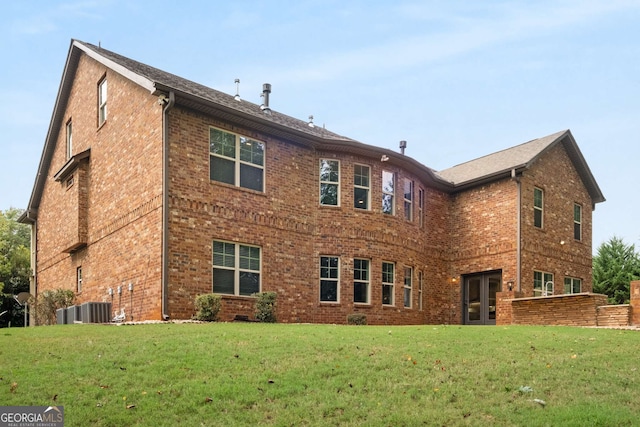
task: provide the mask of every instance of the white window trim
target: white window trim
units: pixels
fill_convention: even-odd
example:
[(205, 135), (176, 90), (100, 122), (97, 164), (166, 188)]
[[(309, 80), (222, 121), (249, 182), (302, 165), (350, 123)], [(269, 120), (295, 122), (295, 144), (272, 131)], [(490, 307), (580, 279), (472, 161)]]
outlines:
[[(318, 297), (321, 304), (339, 304), (341, 299), (340, 290), (341, 266), (341, 261), (339, 256), (331, 255), (320, 255), (318, 262), (319, 272), (318, 293), (319, 291)], [(333, 258), (337, 259), (337, 278), (326, 278), (322, 277), (322, 264), (321, 262), (322, 258)], [(336, 286), (336, 301), (322, 300), (322, 292), (321, 283), (323, 280), (335, 282)]]
[[(566, 276), (564, 279), (564, 285), (565, 289), (564, 290), (565, 294), (569, 294), (580, 293), (582, 292), (582, 279), (573, 277)], [(577, 292), (573, 292), (573, 286), (575, 281), (578, 281), (580, 285), (580, 290)], [(567, 286), (566, 280), (567, 281), (568, 280), (569, 280), (571, 281), (570, 286), (570, 292), (567, 292), (566, 286)]]
[[(403, 307), (409, 309), (413, 307), (413, 297), (412, 293), (413, 285), (413, 267), (409, 266), (404, 266), (403, 271)], [(409, 303), (407, 306), (405, 298), (405, 294), (408, 289), (409, 293)], [(409, 272), (409, 285), (407, 285), (407, 269)]]
[(423, 311), (423, 284), (424, 278), (423, 271), (419, 271), (418, 274), (418, 307), (420, 311)]
[[(382, 265), (382, 294), (384, 294), (384, 287), (388, 285), (391, 289), (391, 301), (386, 305), (383, 300), (382, 305), (385, 306), (395, 306), (395, 286), (396, 266), (394, 262), (387, 261), (383, 261), (381, 265)], [(391, 282), (384, 282), (384, 264), (390, 264), (393, 268)]]
[[(266, 143), (260, 140), (213, 126), (209, 126), (209, 147), (211, 146), (211, 129), (213, 129), (235, 136), (235, 159), (221, 154), (211, 152), (210, 147), (209, 150), (209, 168), (211, 168), (211, 156), (216, 157), (234, 162), (234, 184), (224, 183), (220, 181), (213, 180), (209, 177), (211, 181), (228, 185), (232, 185), (236, 187), (251, 191), (258, 191), (264, 194), (266, 185), (266, 165), (267, 161), (266, 156)], [(259, 143), (263, 145), (263, 164), (261, 165), (241, 160), (240, 156), (241, 142), (241, 137)], [(241, 179), (241, 165), (244, 164), (254, 168), (262, 170), (262, 190), (257, 190), (240, 185)]]
[[(337, 159), (321, 158), (319, 161), (319, 167), (318, 174), (319, 184), (318, 188), (319, 202), (320, 206), (340, 207), (341, 195), (341, 190), (340, 186), (341, 180), (341, 162)], [(322, 181), (321, 176), (322, 165), (323, 161), (330, 162), (337, 162), (338, 177), (337, 181)], [(326, 204), (322, 203), (322, 184), (332, 185), (336, 186), (337, 190), (337, 194), (336, 195), (337, 199), (335, 205), (331, 204)]]
[(423, 188), (419, 187), (418, 190), (418, 208), (417, 206), (419, 218), (418, 223), (419, 221), (419, 227), (422, 228), (424, 227), (424, 210), (425, 192)]
[[(573, 234), (574, 240), (578, 241), (582, 241), (583, 231), (582, 222), (583, 224), (583, 210), (582, 205), (578, 204), (579, 203), (574, 203), (574, 208), (573, 219), (574, 229)], [(578, 239), (575, 238), (575, 228), (576, 224), (580, 226), (579, 232), (580, 230), (580, 235)], [(580, 221), (576, 221), (575, 217), (575, 213), (576, 207), (579, 208), (580, 217)]]
[[(263, 252), (261, 247), (259, 246), (242, 243), (217, 239), (212, 240), (212, 249), (211, 253), (212, 259), (211, 265), (212, 267), (211, 288), (214, 293), (213, 289), (214, 285), (213, 280), (213, 269), (230, 270), (234, 272), (234, 294), (224, 293), (216, 293), (220, 295), (226, 295), (246, 297), (248, 295), (240, 295), (240, 273), (243, 272), (255, 273), (259, 274), (258, 292), (262, 292), (262, 279), (263, 275), (262, 272), (263, 268), (262, 264), (263, 260)], [(234, 245), (234, 268), (214, 264), (213, 242), (220, 242)], [(260, 257), (259, 270), (244, 269), (240, 267), (240, 246), (244, 246), (254, 248), (258, 248)]]
[(82, 268), (80, 265), (76, 270), (76, 292), (81, 294), (82, 290), (83, 279), (82, 274)]
[[(357, 164), (354, 164), (354, 188), (357, 188), (366, 190), (367, 194), (367, 207), (366, 209), (358, 208), (354, 206), (355, 209), (368, 211), (371, 210), (371, 168), (369, 165), (359, 164), (355, 163)], [(357, 166), (362, 167), (366, 167), (368, 171), (368, 175), (367, 176), (369, 185), (368, 186), (356, 185), (355, 182), (355, 167)]]
[[(355, 282), (364, 283), (366, 284), (367, 293), (366, 297), (366, 301), (362, 302), (358, 302), (354, 301), (354, 304), (370, 305), (371, 299), (371, 260), (364, 258), (354, 258), (354, 273), (355, 271), (355, 260), (366, 261), (367, 263), (367, 280), (363, 280), (359, 279), (356, 281), (355, 276), (353, 281), (355, 286)], [(355, 297), (355, 291), (354, 294)]]
[[(382, 179), (382, 190), (383, 204), (384, 202), (384, 195), (391, 196), (391, 212), (384, 212), (384, 205), (380, 207), (383, 213), (389, 215), (395, 215), (395, 209), (396, 199), (395, 195), (396, 191), (396, 177), (394, 172), (387, 170), (383, 170), (381, 175)], [(385, 182), (385, 173), (390, 174), (392, 181), (392, 192), (386, 191), (384, 186)]]
[(66, 130), (66, 159), (69, 160), (73, 155), (73, 132), (72, 121), (73, 120), (69, 119), (65, 126)]
[[(98, 126), (102, 126), (106, 122), (108, 115), (107, 103), (108, 97), (108, 82), (106, 76), (98, 82)], [(104, 95), (103, 92), (103, 87), (104, 89)]]
[[(405, 179), (403, 190), (403, 202), (404, 200), (403, 206), (405, 211), (404, 213), (406, 221), (413, 221), (414, 219), (413, 207), (414, 201), (414, 181), (409, 179)], [(406, 188), (409, 184), (409, 199), (407, 199), (407, 195)]]
[[(541, 229), (545, 228), (544, 227), (544, 201), (545, 197), (544, 190), (538, 187), (534, 187), (534, 197), (533, 201), (534, 201), (533, 207), (535, 212), (536, 210), (540, 211), (540, 227), (535, 226), (535, 213), (534, 216), (534, 227)], [(541, 194), (541, 206), (539, 207), (535, 206), (535, 190), (539, 190)]]
[[(535, 273), (542, 273), (542, 289), (535, 289), (535, 279), (534, 282), (534, 288), (533, 292), (534, 296), (550, 296), (554, 294), (554, 277), (553, 273), (538, 270), (534, 270), (534, 279), (535, 277)], [(546, 280), (546, 276), (550, 276), (552, 280)]]

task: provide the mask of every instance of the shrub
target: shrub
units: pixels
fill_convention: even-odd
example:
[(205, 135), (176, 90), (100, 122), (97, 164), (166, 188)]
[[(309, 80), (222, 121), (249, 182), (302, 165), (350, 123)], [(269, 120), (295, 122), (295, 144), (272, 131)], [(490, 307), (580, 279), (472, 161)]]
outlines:
[(349, 314), (347, 317), (347, 323), (350, 325), (365, 325), (367, 324), (366, 315), (361, 313), (352, 313), (354, 314)]
[(52, 325), (57, 323), (56, 314), (56, 309), (66, 308), (73, 305), (75, 298), (74, 292), (70, 290), (61, 289), (49, 290), (40, 293), (35, 301), (35, 325)]
[(201, 321), (216, 321), (219, 313), (221, 309), (221, 296), (214, 294), (204, 294), (196, 297), (194, 305), (196, 309), (196, 313), (195, 318)]
[(257, 297), (256, 306), (256, 310), (255, 314), (258, 321), (268, 323), (276, 323), (276, 300), (277, 296), (276, 292), (263, 292), (261, 293), (253, 294)]

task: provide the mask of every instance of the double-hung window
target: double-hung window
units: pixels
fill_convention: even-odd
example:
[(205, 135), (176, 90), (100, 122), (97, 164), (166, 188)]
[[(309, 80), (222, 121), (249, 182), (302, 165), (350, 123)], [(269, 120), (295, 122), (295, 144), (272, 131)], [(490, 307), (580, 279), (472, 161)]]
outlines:
[(340, 194), (340, 164), (338, 160), (321, 159), (320, 162), (319, 177), (320, 185), (319, 190), (320, 192), (319, 197), (321, 205), (334, 206), (339, 206)]
[(534, 271), (534, 296), (548, 296), (553, 295), (554, 290), (553, 275), (552, 273), (543, 272), (539, 271)]
[(77, 293), (81, 293), (82, 291), (82, 284), (83, 280), (82, 271), (82, 267), (80, 266), (81, 267), (77, 267), (76, 273), (76, 277)]
[(260, 291), (261, 283), (260, 279), (261, 275), (261, 251), (259, 247), (233, 243), (222, 241), (213, 241), (213, 292), (221, 294), (240, 295), (249, 296)]
[(370, 278), (369, 269), (370, 261), (365, 259), (354, 259), (354, 303), (369, 303)]
[(413, 269), (410, 267), (404, 267), (404, 284), (403, 289), (404, 303), (404, 307), (408, 308), (412, 308), (412, 283)]
[(72, 122), (73, 121), (69, 120), (66, 125), (66, 159), (69, 160), (73, 155), (73, 141), (72, 126)]
[(538, 228), (543, 228), (543, 222), (544, 200), (544, 194), (542, 189), (536, 187), (534, 190), (534, 226)]
[(370, 170), (369, 166), (355, 164), (354, 167), (354, 208), (359, 209), (368, 210), (370, 205)]
[(413, 181), (406, 179), (404, 183), (404, 210), (405, 218), (408, 222), (413, 220)]
[(394, 206), (395, 184), (395, 178), (394, 173), (389, 171), (383, 170), (382, 173), (382, 212), (385, 214), (394, 215)]
[(564, 282), (564, 293), (567, 294), (571, 294), (580, 293), (581, 291), (581, 279), (568, 277), (565, 277)]
[(394, 293), (395, 267), (394, 263), (388, 262), (382, 262), (382, 305), (394, 305)]
[(574, 228), (574, 239), (578, 241), (582, 240), (582, 206), (576, 203), (574, 206), (574, 222), (573, 220)]
[(418, 307), (421, 312), (423, 309), (423, 272), (419, 270), (418, 275)]
[(418, 220), (420, 228), (424, 227), (424, 189), (420, 188), (418, 190), (418, 207), (417, 205), (418, 213)]
[(264, 156), (265, 144), (259, 141), (211, 127), (210, 132), (210, 180), (217, 181), (261, 192), (264, 192)]
[(334, 256), (320, 256), (320, 302), (339, 302), (339, 258)]
[(106, 121), (107, 117), (107, 79), (103, 78), (98, 85), (98, 126), (100, 126)]

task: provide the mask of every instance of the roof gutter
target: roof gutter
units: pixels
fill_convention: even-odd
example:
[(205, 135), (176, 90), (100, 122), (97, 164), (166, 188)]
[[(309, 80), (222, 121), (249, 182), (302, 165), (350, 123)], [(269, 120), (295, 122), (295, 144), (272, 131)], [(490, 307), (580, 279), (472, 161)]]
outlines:
[(169, 125), (168, 114), (175, 104), (175, 95), (173, 91), (169, 91), (168, 99), (162, 102), (166, 102), (163, 108), (163, 151), (162, 174), (162, 244), (161, 253), (162, 270), (161, 274), (162, 312), (162, 321), (170, 319), (168, 303), (168, 232), (169, 210), (169, 173), (168, 169), (169, 163)]

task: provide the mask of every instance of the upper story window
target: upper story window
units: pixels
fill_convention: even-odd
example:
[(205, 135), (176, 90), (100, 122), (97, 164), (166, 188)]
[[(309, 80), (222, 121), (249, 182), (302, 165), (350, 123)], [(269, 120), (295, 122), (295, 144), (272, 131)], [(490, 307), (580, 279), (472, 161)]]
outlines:
[(107, 117), (107, 79), (103, 78), (98, 85), (98, 126), (100, 126), (106, 121)]
[(581, 279), (568, 277), (565, 277), (564, 282), (564, 292), (565, 294), (569, 294), (580, 293), (581, 291)]
[(394, 305), (394, 291), (395, 269), (395, 264), (390, 262), (382, 262), (382, 305)]
[(420, 188), (418, 190), (418, 207), (417, 205), (418, 213), (418, 220), (420, 228), (424, 227), (424, 189)]
[(339, 302), (339, 258), (334, 256), (320, 256), (320, 302)]
[(389, 171), (383, 170), (382, 173), (382, 213), (393, 215), (394, 214), (395, 182), (395, 178), (394, 173)]
[(73, 121), (69, 120), (66, 125), (66, 158), (67, 160), (71, 158), (73, 154), (73, 143), (72, 126), (72, 122)]
[(574, 239), (579, 241), (582, 240), (582, 206), (578, 204), (574, 204)]
[(413, 220), (413, 185), (414, 185), (413, 181), (406, 179), (404, 183), (404, 210), (405, 218), (408, 222)]
[(213, 286), (212, 288), (214, 293), (249, 296), (260, 291), (261, 261), (261, 251), (259, 247), (252, 246), (221, 241), (213, 241)]
[(548, 272), (534, 271), (534, 296), (548, 296), (553, 295), (554, 291), (553, 274)]
[(217, 181), (261, 192), (264, 192), (264, 155), (265, 143), (214, 128), (210, 128), (210, 180)]
[(538, 228), (543, 228), (543, 221), (544, 199), (544, 194), (542, 189), (536, 187), (534, 190), (534, 226)]
[(339, 206), (340, 192), (340, 164), (338, 160), (321, 159), (320, 162), (319, 176), (320, 186), (320, 204), (330, 206)]
[(370, 264), (369, 260), (363, 259), (354, 259), (354, 303), (369, 303), (370, 287), (370, 279), (369, 268)]
[(412, 282), (413, 268), (409, 267), (404, 267), (404, 289), (403, 293), (404, 299), (404, 308), (412, 308)]
[(366, 210), (369, 210), (370, 204), (370, 168), (367, 166), (355, 164), (354, 167), (354, 208)]

